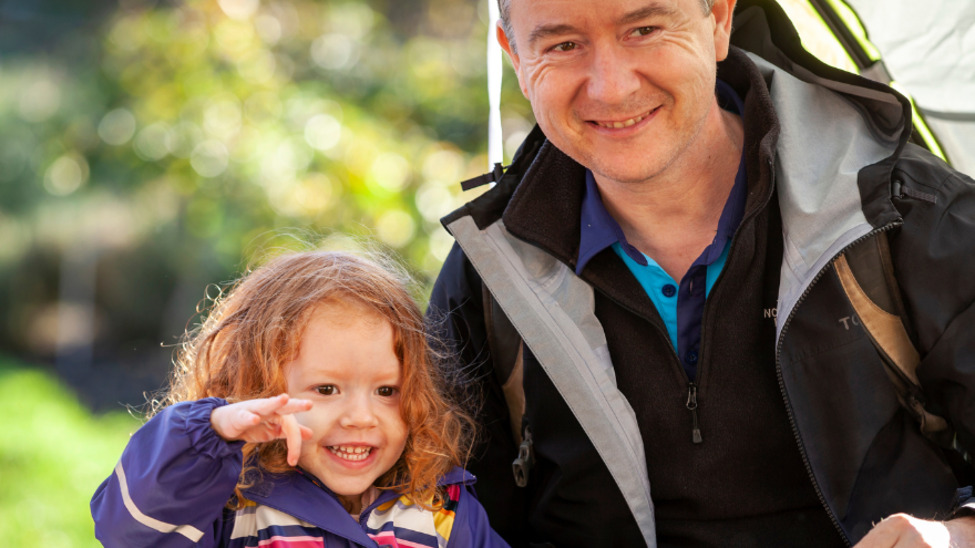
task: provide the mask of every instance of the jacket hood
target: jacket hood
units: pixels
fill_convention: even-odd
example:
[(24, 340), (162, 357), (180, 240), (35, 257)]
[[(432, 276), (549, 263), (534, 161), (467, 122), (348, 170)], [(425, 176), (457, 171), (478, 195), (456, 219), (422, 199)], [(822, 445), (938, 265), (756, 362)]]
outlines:
[(900, 222), (900, 216), (891, 202), (890, 175), (895, 161), (911, 135), (911, 106), (905, 98), (888, 87), (859, 76), (826, 65), (804, 50), (789, 19), (775, 3), (745, 0), (738, 5), (732, 43), (745, 49), (765, 80), (778, 121), (780, 131), (775, 148), (774, 174), (783, 228), (784, 257), (781, 273), (778, 322), (779, 330), (800, 296), (823, 268), (843, 249), (875, 229)]

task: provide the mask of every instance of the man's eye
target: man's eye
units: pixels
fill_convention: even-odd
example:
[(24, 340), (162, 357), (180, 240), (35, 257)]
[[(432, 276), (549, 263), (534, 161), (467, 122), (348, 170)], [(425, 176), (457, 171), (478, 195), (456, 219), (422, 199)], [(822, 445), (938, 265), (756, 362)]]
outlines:
[(390, 386), (384, 386), (376, 389), (376, 394), (382, 397), (390, 397), (394, 396), (397, 392), (397, 388)]
[(564, 42), (559, 44), (558, 44), (552, 48), (551, 47), (552, 51), (562, 52), (566, 52), (574, 50), (578, 47), (576, 43), (572, 42)]
[(632, 34), (634, 36), (645, 36), (649, 35), (653, 33), (657, 30), (657, 27), (651, 26), (643, 26), (645, 27), (640, 27), (634, 30)]
[(337, 388), (333, 385), (322, 385), (315, 388), (315, 391), (321, 395), (330, 396), (328, 395), (333, 395), (337, 392)]

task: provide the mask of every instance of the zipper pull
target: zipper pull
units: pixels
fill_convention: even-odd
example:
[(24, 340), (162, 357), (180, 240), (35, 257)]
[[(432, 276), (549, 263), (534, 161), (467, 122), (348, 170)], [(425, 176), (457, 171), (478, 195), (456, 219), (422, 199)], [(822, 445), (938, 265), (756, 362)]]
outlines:
[(692, 418), (692, 442), (695, 444), (701, 444), (703, 441), (699, 424), (697, 410), (698, 406), (697, 397), (697, 385), (691, 381), (688, 386), (688, 398), (686, 404), (687, 409), (691, 410)]
[(523, 434), (523, 440), (519, 447), (518, 457), (512, 463), (512, 469), (516, 485), (519, 487), (525, 487), (528, 485), (529, 473), (534, 464), (532, 432), (531, 428), (523, 418), (524, 427)]

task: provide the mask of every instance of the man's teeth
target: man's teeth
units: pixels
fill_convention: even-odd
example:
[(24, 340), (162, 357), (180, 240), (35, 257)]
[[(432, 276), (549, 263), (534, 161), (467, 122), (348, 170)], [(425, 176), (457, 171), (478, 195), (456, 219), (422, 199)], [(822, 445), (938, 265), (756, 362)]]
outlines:
[(371, 453), (372, 447), (357, 446), (328, 446), (328, 450), (340, 458), (352, 461), (360, 461), (366, 459), (369, 455)]
[(607, 128), (616, 129), (620, 129), (631, 126), (643, 120), (649, 114), (646, 114), (636, 117), (620, 122), (596, 122), (596, 124), (602, 127)]

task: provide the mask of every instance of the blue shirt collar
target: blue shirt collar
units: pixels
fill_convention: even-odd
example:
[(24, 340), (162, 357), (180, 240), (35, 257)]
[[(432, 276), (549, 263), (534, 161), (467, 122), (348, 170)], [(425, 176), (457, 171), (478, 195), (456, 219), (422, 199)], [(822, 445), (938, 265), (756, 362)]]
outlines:
[[(581, 211), (581, 223), (580, 242), (576, 268), (576, 273), (580, 274), (588, 262), (598, 253), (619, 241), (625, 253), (637, 263), (644, 266), (648, 264), (643, 253), (628, 243), (619, 224), (605, 208), (592, 172), (586, 169), (586, 182)], [(714, 240), (703, 252), (696, 264), (710, 264), (720, 257), (728, 239), (732, 238), (742, 219), (747, 191), (744, 154), (743, 150), (734, 185), (722, 211)], [(723, 108), (740, 116), (743, 111), (743, 102), (734, 90), (724, 82), (718, 79), (716, 89), (719, 105)]]

